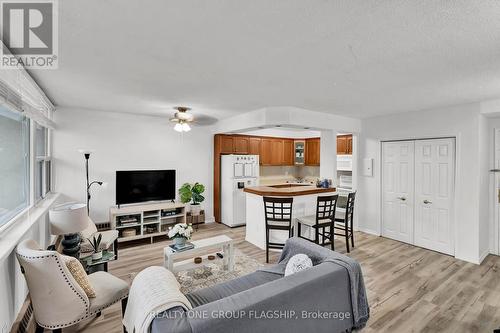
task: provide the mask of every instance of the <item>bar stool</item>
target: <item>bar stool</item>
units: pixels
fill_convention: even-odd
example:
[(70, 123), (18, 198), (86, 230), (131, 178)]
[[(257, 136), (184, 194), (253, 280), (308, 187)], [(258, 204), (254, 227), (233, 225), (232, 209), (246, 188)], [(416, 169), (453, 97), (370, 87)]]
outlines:
[[(322, 246), (331, 245), (331, 249), (334, 250), (334, 234), (333, 236), (335, 214), (338, 195), (333, 195), (331, 196), (318, 196), (317, 199), (316, 215), (313, 215), (297, 218), (297, 229), (298, 237), (304, 238)], [(313, 228), (315, 236), (313, 240), (301, 236), (301, 225), (303, 224)]]
[(289, 237), (292, 237), (293, 233), (292, 224), (292, 210), (293, 198), (263, 197), (266, 228), (266, 263), (269, 263), (269, 249), (283, 249), (285, 243), (275, 243), (269, 241), (270, 230), (281, 230), (288, 231)]
[(334, 231), (334, 235), (341, 236), (345, 236), (347, 254), (350, 252), (349, 245), (349, 238), (351, 239), (352, 247), (354, 247), (353, 219), (354, 213), (354, 207), (356, 192), (352, 192), (348, 194), (345, 212), (343, 216), (339, 211), (335, 218), (334, 230), (339, 230), (342, 232), (336, 233)]

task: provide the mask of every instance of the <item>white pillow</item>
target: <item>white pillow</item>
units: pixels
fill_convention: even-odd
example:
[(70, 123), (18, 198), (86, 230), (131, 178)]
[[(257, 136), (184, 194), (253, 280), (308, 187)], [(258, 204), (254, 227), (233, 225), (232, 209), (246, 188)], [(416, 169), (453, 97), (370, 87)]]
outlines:
[(313, 265), (311, 260), (307, 255), (303, 254), (297, 254), (292, 257), (289, 260), (286, 266), (285, 271), (285, 276), (291, 275), (295, 273), (312, 267)]

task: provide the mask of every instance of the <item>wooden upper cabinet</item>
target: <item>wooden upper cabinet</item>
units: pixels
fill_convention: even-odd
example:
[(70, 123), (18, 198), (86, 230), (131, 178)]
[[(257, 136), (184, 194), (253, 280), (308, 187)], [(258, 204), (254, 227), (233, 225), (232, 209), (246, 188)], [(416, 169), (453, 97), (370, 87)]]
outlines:
[(223, 153), (229, 153), (227, 154), (233, 153), (234, 148), (233, 147), (233, 136), (221, 135), (220, 139), (221, 141), (220, 148), (220, 152)]
[(243, 154), (247, 154), (249, 149), (249, 141), (247, 137), (234, 136), (233, 139), (233, 151), (234, 153)]
[(340, 155), (345, 155), (352, 154), (352, 135), (340, 135), (342, 136), (337, 136), (337, 154)]
[(313, 139), (306, 139), (305, 158), (305, 165), (310, 165), (315, 166), (320, 165), (320, 139), (315, 138)]
[(265, 138), (267, 139), (261, 139), (260, 150), (260, 164), (263, 165), (271, 165), (272, 159), (271, 161), (272, 153), (271, 151), (273, 139), (269, 139)]
[(294, 165), (294, 140), (285, 139), (284, 141), (283, 139), (283, 165)]
[(248, 140), (248, 154), (253, 155), (260, 155), (261, 147), (261, 138), (256, 138), (250, 137)]
[(283, 144), (284, 140), (280, 139), (272, 139), (271, 142), (271, 157), (270, 161), (271, 161), (270, 165), (276, 166), (283, 165), (283, 156), (284, 148)]
[(348, 154), (350, 154), (351, 155), (353, 150), (352, 147), (353, 142), (352, 137), (352, 135), (351, 135), (347, 137), (347, 150)]

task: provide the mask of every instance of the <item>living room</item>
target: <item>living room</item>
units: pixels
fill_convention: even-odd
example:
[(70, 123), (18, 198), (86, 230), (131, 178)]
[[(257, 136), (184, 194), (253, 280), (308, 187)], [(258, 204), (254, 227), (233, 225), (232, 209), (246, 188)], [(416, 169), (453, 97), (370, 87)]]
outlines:
[(500, 327), (499, 279), (500, 251), (500, 94), (498, 90), (500, 63), (496, 42), (500, 37), (500, 4), (490, 1), (456, 3), (349, 1), (201, 3), (193, 2), (70, 1), (40, 0), (31, 5), (20, 1), (3, 1), (0, 78), (0, 294), (7, 296), (0, 306), (1, 332), (255, 332), (335, 332), (356, 331), (449, 332), (492, 331)]

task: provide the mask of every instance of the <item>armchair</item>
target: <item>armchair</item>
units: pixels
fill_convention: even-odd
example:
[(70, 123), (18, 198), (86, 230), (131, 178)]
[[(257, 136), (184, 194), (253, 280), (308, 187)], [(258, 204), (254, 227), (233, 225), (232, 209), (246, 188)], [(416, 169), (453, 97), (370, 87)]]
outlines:
[(82, 252), (89, 252), (93, 250), (93, 249), (88, 239), (91, 239), (99, 234), (103, 235), (102, 236), (100, 247), (101, 250), (108, 250), (112, 245), (117, 260), (118, 258), (118, 230), (112, 230), (98, 231), (97, 227), (93, 221), (89, 219), (89, 225), (86, 229), (81, 232), (82, 239), (82, 243), (80, 245)]
[(33, 240), (26, 240), (17, 245), (16, 254), (27, 283), (34, 311), (34, 315), (37, 325), (37, 332), (43, 332), (43, 328), (50, 329), (60, 333), (62, 328), (69, 327), (95, 315), (99, 315), (102, 310), (121, 300), (123, 312), (126, 305), (129, 288), (126, 282), (105, 272), (98, 272), (88, 275), (91, 284), (95, 291), (96, 298), (89, 298), (74, 278), (66, 266), (60, 254), (55, 251), (40, 250), (39, 245)]

